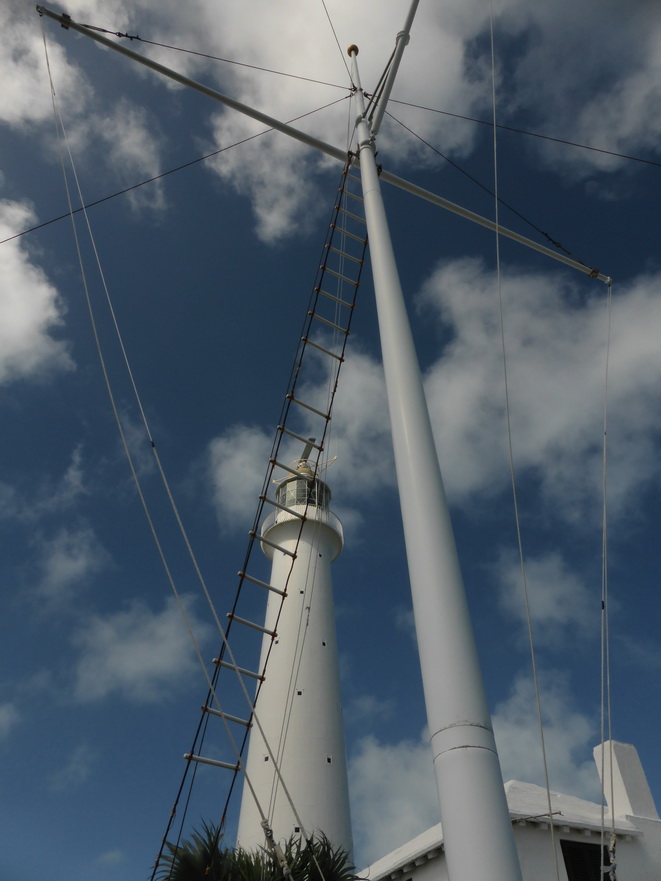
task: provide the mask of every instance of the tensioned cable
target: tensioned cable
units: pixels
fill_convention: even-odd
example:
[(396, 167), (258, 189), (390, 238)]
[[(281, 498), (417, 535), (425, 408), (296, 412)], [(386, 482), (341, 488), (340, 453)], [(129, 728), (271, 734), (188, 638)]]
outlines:
[[(78, 257), (83, 287), (100, 364), (111, 406), (132, 476), (148, 525), (169, 584), (172, 590), (201, 668), (219, 709), (221, 705), (217, 698), (214, 687), (210, 679), (185, 607), (180, 595), (156, 530), (127, 441), (120, 418), (103, 353), (83, 262), (79, 239), (72, 212), (70, 213), (75, 244)], [(62, 118), (57, 105), (44, 29), (42, 23), (42, 31), (54, 113), (56, 121), (56, 128), (59, 119), (58, 139), (61, 132), (66, 144), (79, 197), (83, 201)], [(71, 194), (64, 164), (64, 158), (60, 149), (60, 160), (63, 173), (67, 201), (72, 208)], [(227, 733), (231, 743), (236, 748), (231, 732), (226, 722)], [(89, 221), (85, 213), (89, 235), (92, 236)], [(98, 254), (92, 237), (92, 243), (98, 261)], [(246, 774), (246, 781), (252, 791), (252, 786)]]
[(502, 199), (491, 189), (468, 172), (456, 162), (447, 156), (399, 119), (387, 111), (387, 115), (445, 161), (491, 196), (496, 199), (498, 204), (505, 207), (537, 232), (556, 248), (583, 265), (586, 265), (577, 256), (520, 212)]
[(99, 33), (139, 42), (149, 45), (228, 64), (275, 75), (345, 90), (346, 86), (319, 80), (312, 78), (241, 62), (198, 51), (146, 39), (136, 35), (106, 29), (88, 24), (83, 24), (82, 26)]
[[(523, 135), (595, 152), (614, 157), (657, 167), (661, 167), (661, 162), (621, 153), (543, 134), (529, 131), (502, 124), (497, 124), (499, 129)], [(495, 123), (487, 121), (418, 104), (395, 99), (390, 102), (454, 118), (472, 122), (486, 126), (491, 126)]]
[[(606, 325), (606, 349), (604, 373), (603, 433), (602, 442), (602, 549), (601, 572), (601, 617), (600, 640), (600, 729), (601, 751), (601, 832), (600, 851), (603, 875), (607, 869), (610, 878), (614, 879), (616, 837), (615, 829), (613, 751), (612, 742), (612, 723), (610, 661), (608, 590), (608, 525), (607, 454), (609, 387), (609, 376), (612, 316), (612, 281), (608, 285)], [(606, 866), (603, 859), (605, 846), (606, 828), (605, 818), (606, 790), (607, 782), (610, 787), (609, 797), (611, 820), (610, 839), (608, 849), (610, 866)], [(605, 767), (606, 749), (605, 751), (606, 729), (609, 753), (609, 781), (606, 780)]]
[(364, 93), (368, 100), (365, 110), (365, 116), (371, 125), (375, 113), (382, 98), (385, 85), (390, 70), (397, 51), (397, 45), (396, 43), (391, 52), (391, 54), (385, 66), (374, 91), (368, 96)]
[(521, 521), (518, 500), (516, 474), (514, 459), (508, 374), (508, 367), (502, 287), (500, 252), (498, 182), (497, 119), (494, 32), (493, 25), (493, 0), (490, 1), (490, 32), (493, 132), (494, 203), (496, 232), (495, 237), (497, 285), (504, 385), (508, 456), (521, 580), (523, 591), (534, 688), (548, 811), (550, 838), (556, 873), (556, 881), (560, 881), (560, 872), (555, 837), (548, 766), (545, 741), (542, 710), (531, 617)]
[[(142, 42), (146, 44), (204, 58), (276, 75), (341, 89), (346, 87), (339, 84), (324, 81), (224, 58), (201, 52), (145, 39), (137, 35), (132, 35), (87, 24), (85, 28), (120, 38)], [(499, 128), (516, 133), (611, 156), (654, 166), (661, 167), (660, 162), (591, 146), (498, 123)], [(390, 102), (479, 124), (490, 126), (492, 122), (421, 105), (416, 103), (391, 98)], [(322, 1), (345, 66), (351, 81), (351, 75), (324, 1)], [(366, 93), (370, 100), (373, 96)]]
[[(112, 388), (103, 353), (85, 271), (77, 232), (71, 211), (71, 217), (85, 295), (98, 354), (107, 391), (135, 486), (169, 583), (177, 602), (203, 673), (218, 709), (222, 711), (222, 706), (217, 696), (216, 690), (206, 668), (185, 607), (168, 564), (144, 495), (123, 428)], [(225, 647), (237, 671), (237, 678), (248, 703), (252, 707), (252, 702), (231, 650), (184, 529), (157, 454), (129, 365), (126, 360), (126, 365), (147, 432), (150, 438), (161, 476), (183, 537), (220, 633)], [(57, 124), (67, 147), (68, 155), (80, 201), (84, 201), (62, 117), (57, 104), (50, 66), (44, 27), (42, 22), (42, 33), (54, 112)], [(115, 318), (91, 227), (86, 212), (84, 212), (87, 228), (103, 286), (125, 359), (126, 354)], [(266, 817), (245, 767), (243, 767), (244, 779), (251, 792), (262, 821), (266, 822)], [(229, 741), (241, 766), (241, 756), (229, 726), (228, 720), (223, 717), (223, 721)], [(62, 155), (60, 151), (67, 200), (71, 205), (71, 197)], [(253, 721), (259, 729), (269, 753), (270, 748), (257, 717), (253, 712)], [(283, 781), (282, 785), (299, 824), (300, 820)]]
[[(111, 403), (133, 479), (169, 582), (176, 599), (214, 702), (222, 714), (222, 706), (217, 696), (215, 686), (207, 671), (187, 613), (176, 586), (155, 528), (125, 436), (112, 390), (101, 347), (88, 289), (75, 226), (74, 231), (82, 275), (99, 358)], [(152, 437), (128, 361), (114, 313), (87, 214), (84, 214), (98, 268), (131, 382), (164, 486), (183, 538), (228, 654), (236, 670), (236, 674), (248, 705), (252, 707), (252, 721), (260, 730), (267, 750), (275, 762), (275, 758), (263, 731), (235, 659), (227, 640), (227, 635), (219, 620), (207, 587), (198, 565), (173, 497)], [(241, 759), (241, 753), (231, 732), (227, 719), (223, 716), (223, 722), (228, 738), (255, 802), (259, 814), (263, 822), (268, 821)], [(303, 825), (280, 772), (279, 768), (275, 766), (283, 790), (299, 825), (303, 830)], [(67, 147), (80, 200), (84, 203), (72, 156), (67, 143)], [(61, 116), (58, 112), (61, 129), (66, 142), (66, 134)], [(68, 185), (65, 172), (65, 182), (67, 197), (70, 203)], [(54, 102), (54, 89), (51, 78), (51, 88)]]
[(345, 68), (349, 77), (349, 81), (354, 85), (350, 69), (347, 63), (344, 52), (340, 43), (332, 20), (327, 8), (325, 0), (321, 0), (322, 5), (332, 31), (334, 38)]
[[(183, 170), (262, 136), (272, 132), (273, 128), (268, 128), (231, 144), (192, 160), (118, 191), (82, 205), (78, 208), (72, 209), (74, 216), (79, 213), (146, 185), (157, 181), (167, 176)], [(51, 224), (70, 217), (68, 212), (38, 224), (0, 240), (0, 245), (43, 228)], [(292, 123), (327, 109), (351, 97), (351, 92), (350, 94), (289, 120), (288, 124)]]

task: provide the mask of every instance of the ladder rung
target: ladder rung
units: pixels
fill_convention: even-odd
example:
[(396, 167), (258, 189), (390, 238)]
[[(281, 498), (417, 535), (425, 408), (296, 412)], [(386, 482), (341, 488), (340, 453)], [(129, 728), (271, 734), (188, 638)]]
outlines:
[(249, 581), (268, 590), (276, 593), (282, 596), (285, 596), (285, 591), (277, 588), (255, 577), (248, 574), (244, 571), (240, 571), (237, 573), (239, 577)]
[(254, 530), (249, 533), (253, 538), (259, 538), (260, 542), (269, 546), (295, 559), (296, 557), (296, 553), (292, 551), (288, 550), (284, 548), (280, 545), (268, 539), (263, 536), (258, 536)]
[(311, 480), (312, 478), (302, 473), (298, 470), (290, 466), (284, 464), (280, 462), (274, 458), (269, 459), (269, 463), (275, 467), (278, 467), (294, 475), (303, 479)]
[(254, 672), (217, 658), (213, 658), (213, 663), (216, 665), (224, 668), (233, 670), (239, 674), (263, 681), (265, 676)]
[(326, 265), (323, 266), (324, 271), (329, 273), (337, 278), (342, 281), (352, 285), (352, 286), (357, 287), (359, 283), (355, 281), (340, 273)]
[(260, 500), (301, 520), (306, 520), (306, 515), (296, 511), (262, 494), (259, 497)]
[(353, 174), (349, 171), (348, 170), (345, 176), (346, 177), (359, 183), (361, 183), (361, 178), (358, 176)]
[(232, 621), (239, 623), (273, 637), (276, 637), (276, 632), (268, 629), (262, 626), (241, 617), (237, 616), (231, 612), (227, 612), (226, 617)]
[(356, 221), (364, 224), (366, 223), (364, 219), (358, 215), (345, 209), (340, 206), (336, 206), (338, 211), (348, 217)]
[(192, 754), (185, 754), (183, 759), (196, 762), (210, 765), (233, 771), (239, 771), (239, 763), (233, 764)]
[(313, 341), (309, 337), (305, 336), (301, 338), (303, 342), (315, 348), (325, 354), (343, 363), (345, 359), (342, 355), (333, 352)]
[(312, 318), (316, 319), (327, 326), (336, 331), (344, 334), (348, 336), (349, 330), (342, 327), (336, 324), (314, 312), (308, 312), (308, 315)]
[(327, 244), (326, 247), (327, 250), (349, 260), (361, 265), (364, 263), (363, 259), (354, 256), (335, 247), (330, 244)]
[(317, 449), (320, 453), (323, 449), (323, 443), (318, 444), (313, 442), (308, 438), (302, 436), (285, 427), (284, 425), (279, 425), (278, 430), (288, 435), (289, 436), (302, 442), (305, 444), (310, 444), (312, 448)]
[[(327, 421), (330, 421), (330, 415), (319, 410), (307, 404), (300, 400), (295, 398), (292, 394), (289, 394), (285, 397), (292, 402), (314, 413)], [(291, 469), (285, 468), (285, 470), (292, 470), (292, 472), (297, 474), (299, 473)], [(308, 338), (307, 342), (311, 342)], [(318, 346), (317, 348), (322, 348)]]
[(251, 722), (236, 716), (222, 712), (222, 711), (205, 705), (202, 707), (202, 711), (226, 720), (243, 726), (247, 728), (251, 726)]
[(334, 223), (330, 223), (331, 228), (337, 231), (343, 235), (345, 235), (354, 240), (363, 244), (363, 246), (366, 242), (366, 237), (361, 237), (341, 227)]
[(336, 302), (342, 306), (344, 306), (352, 310), (354, 309), (355, 304), (335, 295), (328, 292), (324, 290), (320, 287), (316, 287), (316, 292)]
[(347, 189), (343, 187), (342, 193), (343, 191), (343, 194), (352, 198), (362, 203), (364, 201), (362, 195), (358, 195), (351, 192)]

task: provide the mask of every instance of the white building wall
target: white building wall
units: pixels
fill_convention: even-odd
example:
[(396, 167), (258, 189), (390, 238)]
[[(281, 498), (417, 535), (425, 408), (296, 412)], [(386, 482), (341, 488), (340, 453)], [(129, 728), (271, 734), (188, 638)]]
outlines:
[[(599, 845), (601, 836), (594, 832), (587, 836), (582, 831), (570, 832), (556, 831), (555, 847), (558, 858), (558, 874), (548, 827), (528, 824), (523, 827), (514, 826), (514, 837), (524, 881), (567, 881), (568, 877), (561, 848), (561, 839)], [(645, 825), (654, 821), (641, 822), (640, 836), (619, 839), (616, 846), (617, 876), (618, 881), (661, 881), (661, 824), (657, 820), (655, 828)], [(375, 881), (449, 881), (444, 854), (438, 845), (431, 859), (426, 855), (420, 855), (389, 871), (380, 865), (382, 861), (362, 871), (360, 877)], [(479, 847), (477, 840), (474, 846)]]
[[(542, 818), (549, 811), (546, 790), (539, 786), (511, 781), (505, 787), (513, 823), (514, 837), (524, 881), (569, 881), (562, 849), (563, 840), (593, 845), (599, 848), (601, 844), (601, 806), (572, 796), (551, 793), (557, 868), (548, 820)], [(604, 746), (613, 760), (614, 780), (614, 802), (619, 811), (615, 816), (616, 842), (616, 881), (661, 881), (661, 823), (641, 764), (634, 746), (607, 742)], [(442, 826), (438, 824), (385, 856), (360, 873), (360, 877), (375, 881), (448, 881), (443, 844)], [(610, 817), (607, 809), (605, 845), (609, 844)], [(595, 751), (598, 768), (601, 764), (599, 748)], [(476, 839), (473, 846), (480, 847), (480, 842)]]

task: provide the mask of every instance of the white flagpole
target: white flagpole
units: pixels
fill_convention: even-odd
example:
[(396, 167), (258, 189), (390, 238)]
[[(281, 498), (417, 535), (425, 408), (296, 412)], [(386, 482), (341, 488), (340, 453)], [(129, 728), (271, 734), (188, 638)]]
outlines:
[(367, 225), (401, 508), (403, 521), (416, 629), (449, 878), (453, 881), (520, 881), (521, 875), (482, 678), (425, 396), (384, 209), (375, 158), (374, 138), (365, 118), (365, 106), (357, 65), (357, 47), (349, 48), (360, 116), (356, 126)]

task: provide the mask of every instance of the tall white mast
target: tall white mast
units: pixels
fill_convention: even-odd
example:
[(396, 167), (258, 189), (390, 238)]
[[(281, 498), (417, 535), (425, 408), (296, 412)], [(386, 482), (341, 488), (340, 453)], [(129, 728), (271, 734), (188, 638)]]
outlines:
[[(255, 796), (268, 820), (277, 842), (295, 835), (324, 833), (333, 845), (352, 852), (347, 769), (344, 738), (330, 566), (343, 547), (343, 533), (339, 519), (329, 510), (330, 490), (324, 482), (314, 478), (307, 462), (307, 448), (298, 464), (298, 475), (279, 484), (275, 500), (287, 510), (278, 509), (267, 518), (262, 527), (262, 550), (272, 561), (271, 586), (288, 593), (282, 602), (278, 593), (270, 592), (264, 628), (277, 633), (272, 645), (270, 636), (264, 635), (259, 670), (264, 669), (267, 657), (266, 676), (254, 707), (261, 725), (251, 730), (246, 770), (251, 786), (244, 785), (236, 844), (249, 850), (264, 845), (264, 835)], [(306, 516), (303, 525), (295, 514)], [(296, 553), (295, 561), (285, 552)]]
[[(392, 436), (431, 746), (441, 814), (448, 874), (451, 881), (520, 881), (521, 875), (486, 697), (421, 376), (389, 232), (375, 160), (375, 133), (368, 124), (357, 64), (357, 47), (349, 48), (359, 113), (356, 129)], [(408, 42), (408, 30), (417, 1), (413, 1), (405, 30), (398, 35), (398, 44)]]

